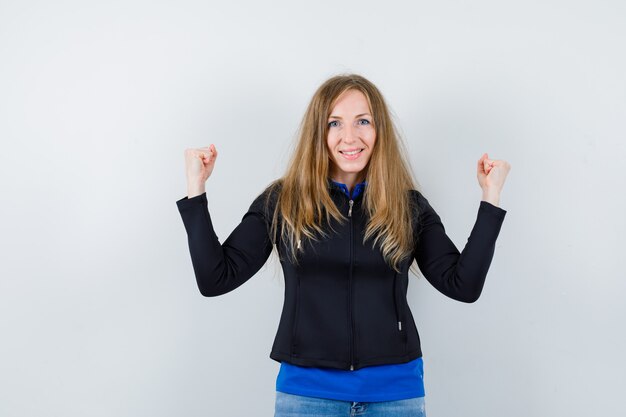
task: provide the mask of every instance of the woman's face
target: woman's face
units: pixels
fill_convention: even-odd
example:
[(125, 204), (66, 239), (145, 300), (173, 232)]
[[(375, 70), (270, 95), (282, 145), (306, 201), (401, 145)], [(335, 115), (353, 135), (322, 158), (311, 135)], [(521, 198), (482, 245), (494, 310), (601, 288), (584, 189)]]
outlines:
[(362, 180), (364, 176), (362, 172), (367, 165), (371, 155), (376, 138), (376, 134), (367, 100), (365, 96), (361, 91), (352, 89), (345, 92), (339, 97), (328, 118), (328, 129), (327, 144), (331, 160), (330, 169), (330, 175), (333, 180), (346, 184), (353, 185)]

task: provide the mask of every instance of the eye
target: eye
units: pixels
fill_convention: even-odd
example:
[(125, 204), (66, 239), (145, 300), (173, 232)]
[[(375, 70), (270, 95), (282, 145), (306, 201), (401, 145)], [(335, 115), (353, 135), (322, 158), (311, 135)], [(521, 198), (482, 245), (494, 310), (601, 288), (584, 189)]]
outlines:
[(365, 119), (360, 119), (360, 121), (363, 121), (367, 123), (365, 124), (370, 124), (369, 120)]
[(330, 127), (332, 127), (332, 123), (337, 123), (337, 121), (335, 120), (328, 123), (329, 128)]

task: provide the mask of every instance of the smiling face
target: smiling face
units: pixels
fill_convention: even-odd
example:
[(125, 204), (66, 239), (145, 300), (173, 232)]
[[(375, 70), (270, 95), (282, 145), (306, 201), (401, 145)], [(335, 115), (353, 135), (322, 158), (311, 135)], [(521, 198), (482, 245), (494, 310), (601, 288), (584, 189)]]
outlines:
[(346, 184), (350, 189), (358, 182), (362, 181), (365, 176), (365, 169), (372, 153), (376, 137), (376, 132), (373, 124), (373, 120), (366, 97), (361, 91), (352, 89), (343, 93), (336, 102), (328, 119), (328, 128), (327, 145), (331, 161), (329, 169), (329, 175), (334, 180)]

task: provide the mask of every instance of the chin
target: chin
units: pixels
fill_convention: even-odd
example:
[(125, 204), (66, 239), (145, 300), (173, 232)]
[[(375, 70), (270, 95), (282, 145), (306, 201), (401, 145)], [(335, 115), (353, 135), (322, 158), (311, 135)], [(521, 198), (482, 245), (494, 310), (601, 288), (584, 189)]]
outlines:
[(339, 166), (339, 167), (343, 172), (350, 173), (358, 173), (362, 172), (365, 168), (365, 166), (356, 168), (354, 166), (350, 167), (343, 167)]

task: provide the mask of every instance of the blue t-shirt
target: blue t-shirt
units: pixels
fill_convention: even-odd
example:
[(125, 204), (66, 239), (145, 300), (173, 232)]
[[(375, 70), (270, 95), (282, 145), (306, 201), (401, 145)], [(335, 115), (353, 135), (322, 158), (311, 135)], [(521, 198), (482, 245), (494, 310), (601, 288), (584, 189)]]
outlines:
[[(423, 380), (423, 362), (421, 357), (406, 363), (370, 366), (355, 370), (344, 370), (329, 368), (305, 367), (282, 362), (276, 382), (276, 391), (306, 396), (349, 401), (369, 402), (382, 401), (391, 401), (425, 396)], [(356, 185), (351, 197), (348, 187), (344, 184), (332, 181), (342, 188), (348, 197), (354, 199), (360, 193), (368, 182), (364, 181)]]

